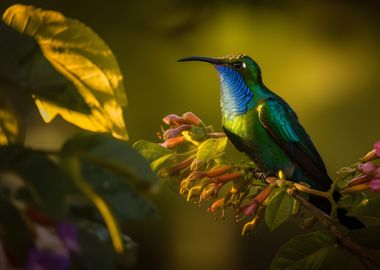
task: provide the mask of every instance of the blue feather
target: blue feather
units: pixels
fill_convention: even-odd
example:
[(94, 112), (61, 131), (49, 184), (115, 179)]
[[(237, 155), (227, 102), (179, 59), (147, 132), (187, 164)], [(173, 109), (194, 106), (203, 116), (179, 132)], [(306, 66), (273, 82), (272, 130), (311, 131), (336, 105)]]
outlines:
[(245, 113), (254, 106), (250, 103), (253, 97), (253, 93), (245, 83), (243, 79), (239, 73), (232, 69), (228, 67), (220, 65), (217, 65), (216, 68), (219, 73), (221, 84), (221, 107), (222, 111), (227, 117), (232, 118), (236, 115), (240, 115)]

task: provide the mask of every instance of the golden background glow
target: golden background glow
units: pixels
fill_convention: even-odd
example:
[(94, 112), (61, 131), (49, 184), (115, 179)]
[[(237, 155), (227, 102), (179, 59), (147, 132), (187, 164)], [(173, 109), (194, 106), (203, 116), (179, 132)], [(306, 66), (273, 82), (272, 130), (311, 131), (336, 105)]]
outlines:
[[(155, 132), (160, 129), (161, 119), (165, 114), (192, 111), (220, 131), (219, 88), (216, 71), (208, 65), (199, 63), (176, 63), (177, 59), (191, 55), (218, 56), (234, 53), (248, 54), (259, 63), (267, 86), (288, 101), (296, 112), (323, 156), (331, 176), (335, 170), (354, 161), (371, 147), (374, 141), (380, 139), (380, 26), (376, 6), (368, 1), (346, 4), (335, 1), (290, 1), (286, 4), (281, 1), (260, 2), (238, 1), (229, 3), (225, 1), (140, 1), (22, 1), (47, 9), (58, 10), (66, 16), (78, 19), (88, 25), (103, 38), (115, 54), (124, 76), (128, 100), (127, 124), (131, 142), (141, 139), (156, 140)], [(169, 270), (212, 269), (224, 270), (237, 269), (266, 269), (277, 248), (294, 233), (299, 231), (295, 220), (282, 226), (273, 233), (269, 233), (262, 223), (256, 236), (240, 237), (241, 224), (235, 225), (232, 216), (227, 214), (226, 222), (215, 222), (212, 216), (205, 212), (206, 206), (200, 209), (190, 204), (166, 186), (162, 190), (154, 199), (161, 214), (161, 219), (132, 223), (130, 227), (130, 234), (139, 244), (139, 260), (137, 269), (165, 269)], [(28, 130), (26, 140), (28, 145), (47, 148), (57, 148), (76, 128), (60, 120), (54, 120), (52, 125), (45, 125), (34, 108), (27, 116)], [(2, 11), (16, 1), (1, 1), (0, 6)]]

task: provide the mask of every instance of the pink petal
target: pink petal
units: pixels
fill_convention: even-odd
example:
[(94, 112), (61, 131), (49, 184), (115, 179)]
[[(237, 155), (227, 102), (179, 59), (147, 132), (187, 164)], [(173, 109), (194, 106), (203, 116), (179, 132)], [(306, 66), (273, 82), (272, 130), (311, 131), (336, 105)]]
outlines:
[(380, 166), (378, 167), (377, 167), (374, 173), (374, 177), (379, 178), (380, 178)]
[(358, 166), (358, 169), (362, 171), (364, 174), (369, 175), (373, 175), (375, 173), (376, 167), (371, 161), (369, 161), (363, 164), (359, 164)]
[(369, 184), (370, 187), (373, 192), (376, 192), (380, 190), (380, 179), (373, 179)]
[(380, 141), (377, 141), (374, 145), (374, 149), (377, 156), (378, 157), (380, 157)]

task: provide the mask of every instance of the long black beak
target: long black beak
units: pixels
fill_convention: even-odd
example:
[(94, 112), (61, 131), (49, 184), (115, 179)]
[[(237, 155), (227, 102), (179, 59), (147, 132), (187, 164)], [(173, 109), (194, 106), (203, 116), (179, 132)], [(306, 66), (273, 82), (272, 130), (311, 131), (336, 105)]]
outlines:
[(223, 64), (222, 60), (217, 58), (204, 57), (194, 56), (193, 57), (189, 57), (183, 58), (178, 60), (178, 62), (196, 61), (198, 61), (205, 62), (217, 65), (219, 64)]

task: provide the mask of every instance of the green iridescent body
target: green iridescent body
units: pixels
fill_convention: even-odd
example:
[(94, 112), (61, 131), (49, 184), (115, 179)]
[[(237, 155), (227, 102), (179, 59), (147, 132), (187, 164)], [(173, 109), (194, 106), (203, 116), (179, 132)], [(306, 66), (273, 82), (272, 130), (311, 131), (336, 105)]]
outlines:
[(232, 141), (239, 151), (245, 152), (255, 163), (260, 170), (275, 175), (279, 170), (283, 170), (285, 174), (289, 176), (293, 174), (294, 168), (293, 163), (286, 154), (277, 144), (273, 142), (273, 138), (268, 133), (266, 129), (260, 123), (257, 109), (258, 105), (256, 105), (246, 113), (243, 115), (238, 115), (232, 118), (227, 117), (222, 115), (222, 124), (231, 141)]

